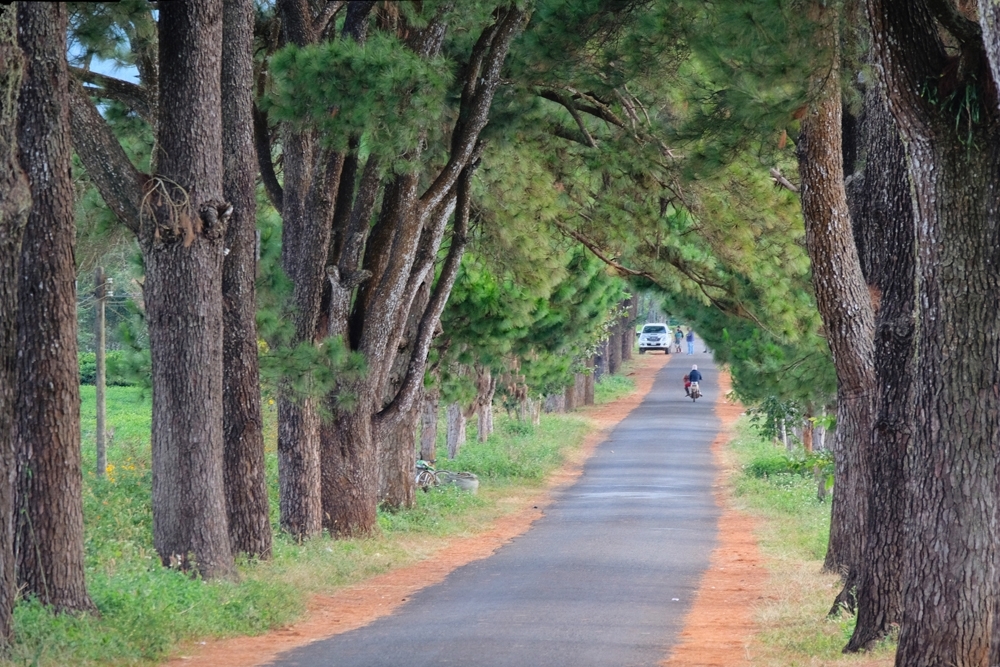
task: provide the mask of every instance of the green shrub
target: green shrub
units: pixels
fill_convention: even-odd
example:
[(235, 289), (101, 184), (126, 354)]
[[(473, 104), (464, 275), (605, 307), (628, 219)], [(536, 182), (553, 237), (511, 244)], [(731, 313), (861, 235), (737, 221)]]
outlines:
[[(136, 386), (140, 383), (131, 358), (129, 354), (122, 350), (112, 350), (106, 352), (106, 386)], [(96, 381), (97, 370), (96, 366), (96, 353), (90, 352), (83, 352), (78, 355), (80, 385), (94, 385)]]

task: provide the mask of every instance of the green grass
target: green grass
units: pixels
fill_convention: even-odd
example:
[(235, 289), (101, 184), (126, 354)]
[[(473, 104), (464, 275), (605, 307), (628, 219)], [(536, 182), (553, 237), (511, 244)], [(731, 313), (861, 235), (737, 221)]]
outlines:
[(762, 628), (751, 650), (756, 662), (777, 667), (816, 665), (848, 665), (863, 661), (868, 665), (891, 665), (895, 645), (889, 640), (871, 653), (862, 656), (841, 654), (853, 630), (855, 617), (845, 614), (829, 619), (827, 614), (840, 587), (839, 577), (822, 571), (829, 533), (830, 502), (817, 499), (817, 481), (811, 465), (801, 465), (806, 458), (801, 452), (788, 456), (781, 447), (759, 438), (745, 417), (738, 424), (729, 451), (730, 464), (738, 471), (731, 479), (734, 502), (738, 508), (749, 512), (757, 519), (757, 538), (771, 576), (767, 602), (761, 603), (757, 616)]
[[(477, 473), (482, 483), (476, 496), (448, 486), (418, 493), (415, 509), (379, 514), (380, 535), (369, 539), (346, 540), (315, 539), (301, 545), (277, 533), (271, 561), (239, 563), (239, 582), (206, 582), (162, 566), (152, 544), (151, 485), (149, 446), (151, 402), (140, 387), (108, 387), (107, 423), (115, 432), (108, 447), (106, 476), (96, 475), (94, 387), (83, 385), (81, 418), (83, 439), (85, 549), (87, 585), (100, 616), (54, 615), (35, 601), (23, 600), (15, 608), (15, 640), (2, 665), (48, 666), (77, 665), (152, 665), (170, 655), (179, 645), (202, 638), (258, 634), (289, 623), (303, 614), (308, 594), (332, 590), (426, 557), (444, 537), (471, 534), (515, 506), (510, 500), (535, 494), (547, 475), (560, 464), (568, 450), (579, 445), (589, 428), (585, 419), (571, 415), (544, 415), (539, 427), (519, 423), (501, 412), (496, 415), (496, 432), (487, 444), (475, 442), (475, 426), (469, 428), (469, 440), (455, 461), (445, 460), (442, 425), (439, 467)], [(265, 398), (264, 425), (273, 525), (277, 524), (276, 408)]]
[(602, 404), (615, 401), (629, 394), (635, 390), (635, 382), (625, 372), (615, 375), (603, 375), (595, 385), (595, 404)]

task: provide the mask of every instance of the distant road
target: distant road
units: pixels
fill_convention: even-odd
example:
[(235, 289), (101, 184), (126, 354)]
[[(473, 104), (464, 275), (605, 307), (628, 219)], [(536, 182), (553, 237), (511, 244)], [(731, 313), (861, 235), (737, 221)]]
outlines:
[[(650, 395), (598, 447), (576, 483), (560, 493), (530, 530), (490, 557), (458, 568), (439, 584), (421, 590), (393, 614), (361, 628), (284, 653), (272, 665), (286, 667), (655, 667), (674, 645), (715, 543), (718, 515), (712, 489), (716, 473), (709, 447), (720, 427), (713, 410), (718, 393), (718, 374), (709, 354), (679, 355), (660, 371)], [(682, 375), (696, 362), (704, 376), (703, 397), (695, 404), (683, 394)]]

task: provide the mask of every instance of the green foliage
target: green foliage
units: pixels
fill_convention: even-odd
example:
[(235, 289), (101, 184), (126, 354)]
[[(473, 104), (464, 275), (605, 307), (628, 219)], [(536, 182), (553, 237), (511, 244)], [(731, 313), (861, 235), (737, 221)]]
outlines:
[[(124, 351), (107, 351), (106, 356), (106, 386), (131, 386), (136, 384), (136, 380), (131, 374)], [(96, 381), (97, 366), (96, 361), (96, 354), (92, 352), (84, 352), (78, 354), (79, 362), (80, 384), (94, 385)]]
[(299, 125), (310, 125), (319, 129), (325, 141), (341, 150), (347, 150), (352, 137), (363, 137), (372, 154), (392, 159), (416, 147), (423, 131), (440, 117), (445, 107), (444, 97), (452, 78), (448, 61), (443, 58), (422, 58), (392, 36), (377, 31), (361, 44), (347, 38), (304, 47), (288, 45), (273, 55), (270, 64), (273, 85), (264, 105), (276, 119)]
[(341, 339), (327, 338), (322, 345), (316, 345), (311, 341), (295, 342), (296, 332), (293, 318), (289, 316), (287, 303), (291, 302), (293, 285), (282, 270), (280, 261), (281, 219), (271, 207), (261, 202), (258, 224), (261, 232), (261, 255), (257, 293), (257, 333), (262, 343), (258, 345), (261, 382), (268, 391), (276, 391), (278, 387), (294, 400), (333, 395), (339, 407), (350, 410), (356, 398), (351, 389), (352, 384), (366, 373), (366, 365), (362, 355), (349, 351)]
[[(485, 443), (469, 442), (464, 445), (455, 459), (447, 462), (448, 468), (454, 471), (468, 471), (477, 475), (484, 481), (504, 483), (527, 482), (538, 483), (561, 462), (567, 444), (579, 441), (587, 430), (586, 422), (581, 418), (568, 415), (548, 415), (537, 428), (522, 424), (507, 415), (497, 414), (496, 433)], [(446, 451), (439, 454), (438, 461), (445, 461)]]
[(627, 395), (635, 390), (635, 383), (628, 375), (622, 373), (614, 375), (604, 374), (595, 384), (595, 404), (602, 404), (614, 401)]
[(816, 452), (808, 454), (802, 453), (794, 455), (779, 451), (773, 451), (754, 459), (744, 467), (745, 473), (751, 477), (764, 478), (782, 475), (796, 475), (813, 477), (817, 474), (828, 475), (833, 473), (833, 454), (828, 451)]
[[(735, 490), (738, 503), (766, 517), (776, 525), (769, 539), (802, 560), (821, 560), (825, 555), (829, 529), (829, 504), (817, 499), (817, 483), (808, 469), (801, 472), (779, 472), (789, 459), (773, 443), (761, 439), (744, 419), (737, 425), (735, 438), (730, 445), (738, 467), (745, 473), (735, 479)], [(774, 470), (771, 474), (754, 474), (750, 471)]]

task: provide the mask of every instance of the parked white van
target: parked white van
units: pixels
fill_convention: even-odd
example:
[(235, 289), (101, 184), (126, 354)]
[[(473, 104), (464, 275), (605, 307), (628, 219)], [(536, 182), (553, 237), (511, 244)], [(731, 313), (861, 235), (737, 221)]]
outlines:
[(671, 337), (669, 327), (664, 323), (647, 323), (643, 327), (639, 337), (639, 351), (641, 355), (648, 350), (663, 350), (666, 354), (670, 354)]

